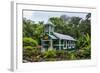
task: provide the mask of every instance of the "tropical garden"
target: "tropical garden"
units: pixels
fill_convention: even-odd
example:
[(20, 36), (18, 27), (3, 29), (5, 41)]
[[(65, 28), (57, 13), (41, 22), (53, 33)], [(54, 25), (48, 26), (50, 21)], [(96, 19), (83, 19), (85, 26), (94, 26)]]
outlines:
[(56, 32), (72, 36), (73, 37), (78, 41), (76, 41), (76, 45), (75, 49), (65, 51), (63, 50), (48, 50), (44, 52), (41, 52), (41, 39), (43, 36), (43, 32), (44, 26), (43, 28), (44, 22), (42, 21), (37, 22), (39, 23), (35, 23), (35, 21), (27, 19), (28, 18), (23, 18), (23, 41), (22, 39), (23, 45), (23, 61), (24, 63), (29, 62), (34, 62), (51, 61), (55, 61), (72, 60), (78, 60), (91, 59), (91, 14), (89, 13), (88, 12), (85, 18), (85, 19), (76, 16), (70, 17), (66, 15), (62, 15), (59, 17), (52, 17), (48, 19), (49, 21), (55, 25), (56, 25), (55, 30)]

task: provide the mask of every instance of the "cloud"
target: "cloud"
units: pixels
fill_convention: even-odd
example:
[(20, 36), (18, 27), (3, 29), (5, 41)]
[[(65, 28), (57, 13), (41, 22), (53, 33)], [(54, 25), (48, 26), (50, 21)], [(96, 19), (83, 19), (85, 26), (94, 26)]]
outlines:
[(34, 16), (34, 11), (23, 11), (23, 17), (29, 19), (33, 20), (32, 19), (32, 16)]
[(44, 21), (44, 23), (46, 23), (50, 17), (60, 17), (62, 15), (66, 15), (70, 17), (77, 16), (82, 18), (85, 19), (85, 18), (87, 14), (88, 13), (84, 13), (74, 12), (59, 12), (45, 11), (30, 11), (26, 10), (28, 11), (23, 11), (23, 17), (24, 17), (31, 20), (36, 22), (40, 21)]

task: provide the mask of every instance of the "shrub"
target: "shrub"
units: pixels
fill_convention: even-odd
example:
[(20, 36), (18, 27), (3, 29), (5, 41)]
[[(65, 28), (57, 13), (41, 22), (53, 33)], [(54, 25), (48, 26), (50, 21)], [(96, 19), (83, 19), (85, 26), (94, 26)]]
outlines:
[(24, 37), (23, 40), (23, 46), (29, 46), (36, 47), (38, 45), (37, 41), (33, 39), (28, 37)]
[(56, 55), (56, 51), (52, 49), (53, 50), (47, 50), (49, 51), (44, 52), (44, 58), (54, 58)]
[(31, 50), (32, 52), (33, 48), (32, 46), (31, 46), (24, 46), (24, 50)]
[(24, 46), (23, 53), (23, 59), (28, 61), (32, 61), (31, 57), (33, 53), (32, 50), (34, 49), (30, 46)]
[(80, 37), (78, 41), (77, 42), (77, 48), (79, 48), (79, 51), (77, 51), (77, 55), (76, 53), (78, 59), (87, 59), (91, 58), (91, 39), (89, 35), (90, 34), (86, 34), (86, 35)]
[(63, 59), (65, 58), (66, 52), (63, 50), (60, 50), (56, 51), (56, 57), (62, 60)]
[(23, 52), (23, 59), (31, 62), (36, 62), (40, 61), (41, 57), (41, 53), (37, 48), (33, 48), (30, 46), (25, 46)]
[(66, 57), (67, 55), (67, 59), (70, 60), (76, 60), (77, 59), (76, 55), (76, 51), (68, 51)]

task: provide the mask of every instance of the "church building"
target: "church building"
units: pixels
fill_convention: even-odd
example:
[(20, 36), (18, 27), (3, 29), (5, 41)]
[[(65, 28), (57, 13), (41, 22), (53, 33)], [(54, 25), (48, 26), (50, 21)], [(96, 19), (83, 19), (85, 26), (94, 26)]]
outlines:
[(76, 40), (72, 37), (68, 35), (63, 34), (55, 32), (54, 29), (56, 26), (49, 22), (50, 23), (45, 24), (44, 27), (44, 35), (41, 40), (41, 47), (42, 45), (41, 51), (43, 52), (47, 50), (53, 49), (57, 50), (61, 50), (74, 49), (75, 47), (75, 42)]

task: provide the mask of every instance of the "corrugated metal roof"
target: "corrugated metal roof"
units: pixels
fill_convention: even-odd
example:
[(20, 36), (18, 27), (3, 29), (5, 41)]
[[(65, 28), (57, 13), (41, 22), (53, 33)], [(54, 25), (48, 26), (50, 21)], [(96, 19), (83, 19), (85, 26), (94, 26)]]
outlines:
[(76, 41), (74, 38), (68, 35), (66, 35), (54, 32), (53, 34), (58, 38), (60, 39), (71, 40)]

